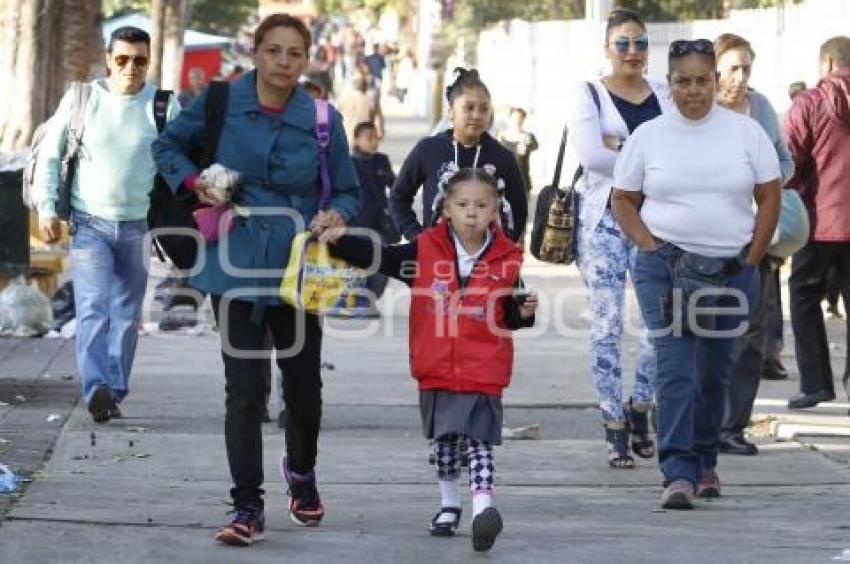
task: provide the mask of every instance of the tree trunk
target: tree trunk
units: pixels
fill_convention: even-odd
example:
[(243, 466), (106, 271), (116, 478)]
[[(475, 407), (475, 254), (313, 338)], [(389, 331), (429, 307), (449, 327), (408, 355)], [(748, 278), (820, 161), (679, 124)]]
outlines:
[(147, 79), (150, 82), (156, 85), (161, 84), (162, 72), (162, 64), (164, 52), (164, 33), (166, 5), (167, 0), (151, 0), (151, 7), (150, 11), (151, 15), (151, 53)]
[(93, 69), (102, 68), (102, 42), (99, 24), (100, 0), (4, 0), (2, 50), (0, 54), (0, 84), (15, 85), (0, 90), (0, 151), (16, 150), (29, 144), (34, 129), (53, 113), (71, 80), (87, 80), (91, 78)]
[(180, 81), (183, 61), (184, 45), (183, 41), (188, 17), (188, 0), (167, 0), (167, 5), (165, 11), (163, 41), (163, 54), (160, 87), (177, 91), (180, 87)]

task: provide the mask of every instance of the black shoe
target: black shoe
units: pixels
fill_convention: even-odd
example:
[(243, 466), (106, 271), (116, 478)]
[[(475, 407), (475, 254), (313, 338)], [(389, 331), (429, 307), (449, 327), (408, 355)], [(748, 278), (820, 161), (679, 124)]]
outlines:
[(472, 524), (472, 540), (473, 550), (477, 552), (488, 551), (493, 545), (496, 538), (502, 530), (503, 526), (502, 520), (498, 511), (492, 507), (488, 507), (474, 518)]
[(743, 435), (734, 435), (721, 440), (719, 448), (720, 453), (752, 456), (757, 454), (758, 450), (757, 446), (743, 437)]
[(800, 393), (794, 396), (788, 401), (788, 409), (802, 409), (814, 407), (821, 402), (831, 401), (835, 399), (835, 395), (833, 391), (829, 390), (820, 390), (810, 394)]
[[(429, 531), (432, 536), (440, 536), (444, 537), (449, 536), (454, 536), (460, 522), (461, 512), (461, 508), (453, 507), (443, 507), (433, 518), (429, 527)], [(453, 521), (449, 522), (438, 522), (438, 519), (445, 513), (453, 515)]]
[(122, 413), (118, 405), (113, 402), (113, 404), (111, 408), (110, 406), (109, 413), (109, 418), (112, 419), (118, 419), (122, 418)]
[(104, 423), (109, 421), (110, 417), (110, 410), (115, 404), (110, 390), (104, 386), (97, 386), (88, 404), (88, 410), (92, 416), (92, 420), (96, 423)]
[(771, 362), (765, 363), (762, 371), (761, 378), (767, 380), (784, 380), (789, 378), (789, 374), (781, 362), (775, 361), (777, 362)]

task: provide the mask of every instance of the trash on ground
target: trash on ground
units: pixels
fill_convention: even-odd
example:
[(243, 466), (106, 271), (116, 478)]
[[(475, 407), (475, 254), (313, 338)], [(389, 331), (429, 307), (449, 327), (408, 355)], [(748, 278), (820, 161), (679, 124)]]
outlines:
[(540, 433), (540, 424), (533, 424), (526, 426), (513, 428), (507, 427), (503, 427), (502, 432), (502, 438), (508, 440), (535, 440), (539, 439)]
[(0, 492), (13, 492), (17, 490), (22, 479), (7, 466), (1, 463), (0, 464)]
[(12, 280), (8, 286), (0, 293), (0, 335), (6, 335), (18, 337), (40, 337), (49, 331), (53, 318), (49, 301), (41, 292), (35, 283), (28, 284), (22, 275)]
[(0, 445), (10, 444), (13, 441), (0, 437)]
[(62, 418), (60, 414), (52, 413), (54, 414), (50, 414), (47, 418), (47, 422), (54, 422), (60, 420)]
[(128, 427), (127, 430), (128, 432), (143, 433), (147, 432), (147, 429), (144, 427)]
[(15, 398), (16, 403), (22, 403), (26, 402), (26, 398), (22, 395), (16, 395)]

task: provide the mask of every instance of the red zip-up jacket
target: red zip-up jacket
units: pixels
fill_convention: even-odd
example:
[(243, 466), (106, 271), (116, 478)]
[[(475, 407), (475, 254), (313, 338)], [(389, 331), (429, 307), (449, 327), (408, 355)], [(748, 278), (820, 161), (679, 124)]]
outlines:
[[(455, 244), (447, 221), (423, 231), (412, 243), (381, 248), (379, 271), (411, 285), (410, 326), (409, 338), (411, 371), (421, 390), (442, 390), (465, 393), (479, 393), (499, 397), (510, 381), (513, 365), (513, 343), (510, 330), (533, 325), (535, 319), (523, 320), (519, 317), (518, 304), (512, 296), (513, 290), (518, 284), (523, 255), (521, 248), (514, 243), (497, 226), (492, 229), (493, 237), (488, 247), (478, 259), (471, 275), (465, 280), (459, 279)], [(346, 235), (331, 248), (333, 254), (363, 268), (373, 263), (374, 248), (369, 242)]]
[(785, 126), (789, 148), (795, 162), (795, 173), (788, 185), (798, 189), (809, 213), (812, 232), (811, 239), (815, 241), (834, 242), (850, 242), (850, 68), (837, 70), (822, 79), (815, 88), (802, 92), (796, 97), (785, 119)]

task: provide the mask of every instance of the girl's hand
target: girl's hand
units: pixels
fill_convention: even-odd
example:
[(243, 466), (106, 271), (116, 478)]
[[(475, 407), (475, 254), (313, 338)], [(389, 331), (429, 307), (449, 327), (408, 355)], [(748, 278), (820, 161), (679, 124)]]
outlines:
[(343, 226), (344, 227), (330, 227), (325, 229), (318, 237), (319, 242), (324, 243), (336, 243), (342, 236), (346, 234), (347, 229)]
[(519, 307), (520, 317), (524, 320), (530, 319), (535, 313), (539, 305), (537, 292), (532, 291), (527, 293), (524, 302)]

